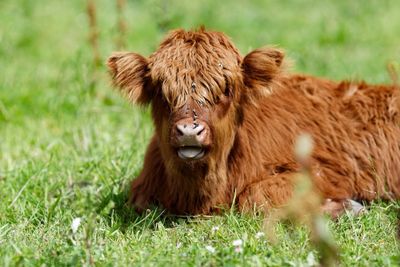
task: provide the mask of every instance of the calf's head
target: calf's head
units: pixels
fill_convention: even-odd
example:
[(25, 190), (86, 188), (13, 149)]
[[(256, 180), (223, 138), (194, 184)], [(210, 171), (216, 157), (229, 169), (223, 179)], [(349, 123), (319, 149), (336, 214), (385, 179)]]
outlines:
[(235, 134), (245, 115), (245, 106), (250, 103), (256, 103), (260, 97), (270, 92), (275, 77), (279, 75), (284, 54), (279, 50), (272, 48), (264, 48), (255, 50), (243, 58), (228, 38), (222, 33), (206, 31), (201, 29), (197, 31), (174, 30), (168, 35), (153, 54), (147, 57), (134, 53), (124, 52), (114, 53), (108, 60), (108, 66), (113, 78), (114, 84), (124, 92), (132, 102), (144, 105), (150, 104), (152, 108), (152, 114), (162, 155), (165, 160), (173, 164), (179, 163), (185, 166), (194, 166), (201, 163), (209, 163), (210, 160), (219, 161), (227, 157), (234, 142)]

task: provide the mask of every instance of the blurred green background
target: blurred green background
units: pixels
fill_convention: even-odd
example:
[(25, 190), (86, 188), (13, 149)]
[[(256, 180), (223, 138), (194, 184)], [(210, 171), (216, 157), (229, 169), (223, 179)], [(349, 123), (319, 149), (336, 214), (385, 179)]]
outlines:
[[(129, 181), (140, 171), (146, 146), (153, 129), (148, 111), (131, 106), (111, 87), (105, 66), (93, 65), (93, 50), (89, 41), (90, 31), (87, 12), (87, 1), (79, 0), (62, 1), (0, 0), (0, 264), (53, 265), (99, 264), (190, 265), (297, 265), (310, 263), (311, 248), (305, 231), (289, 236), (281, 246), (273, 247), (266, 243), (257, 243), (253, 236), (260, 228), (260, 218), (248, 218), (232, 214), (198, 222), (173, 220), (171, 229), (167, 230), (163, 225), (172, 223), (155, 211), (146, 217), (125, 216), (123, 206)], [(390, 64), (399, 70), (400, 54), (400, 4), (399, 0), (339, 1), (260, 1), (222, 1), (132, 0), (126, 2), (121, 15), (127, 26), (123, 40), (126, 45), (124, 49), (147, 55), (153, 52), (168, 30), (179, 28), (191, 29), (204, 25), (208, 28), (224, 32), (231, 37), (243, 55), (255, 48), (266, 45), (276, 45), (286, 50), (287, 56), (295, 62), (292, 70), (335, 79), (362, 79), (371, 83), (391, 83), (386, 67)], [(344, 265), (396, 265), (399, 261), (399, 248), (395, 240), (395, 221), (394, 204), (377, 203), (369, 214), (360, 219), (344, 218), (341, 224), (330, 225), (341, 248)], [(100, 61), (104, 62), (110, 53), (118, 49), (119, 34), (116, 0), (95, 0)], [(232, 239), (245, 238), (247, 246), (240, 256), (230, 249)], [(70, 229), (72, 218), (83, 218), (82, 231), (73, 236)], [(212, 244), (218, 251), (211, 256), (204, 248), (204, 244)], [(210, 236), (210, 228), (221, 224), (221, 234)], [(179, 242), (182, 246), (180, 250), (174, 248)]]

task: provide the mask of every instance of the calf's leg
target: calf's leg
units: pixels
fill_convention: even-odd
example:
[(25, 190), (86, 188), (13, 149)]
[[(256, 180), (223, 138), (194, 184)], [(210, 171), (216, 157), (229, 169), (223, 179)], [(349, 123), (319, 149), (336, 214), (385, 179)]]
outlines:
[(321, 211), (326, 214), (327, 214), (334, 219), (336, 219), (346, 212), (347, 212), (353, 215), (359, 215), (364, 212), (365, 212), (365, 207), (360, 203), (350, 199), (325, 199), (325, 200), (321, 207)]
[(241, 191), (237, 197), (238, 202), (239, 210), (243, 212), (250, 212), (256, 210), (267, 210), (268, 208), (275, 207), (282, 205), (288, 202), (292, 196), (293, 190), (293, 174), (278, 174), (259, 181), (253, 183), (247, 186)]
[(143, 169), (139, 175), (136, 179), (132, 181), (130, 193), (129, 198), (129, 203), (139, 212), (140, 212), (147, 208), (152, 204), (154, 204), (155, 198), (158, 194), (158, 190), (165, 188), (164, 182), (165, 172), (159, 149), (158, 144), (155, 138), (153, 138), (149, 145), (145, 156)]
[(296, 182), (296, 178), (300, 174), (294, 173), (284, 173), (268, 177), (264, 180), (258, 181), (247, 186), (238, 196), (238, 200), (239, 210), (243, 212), (260, 211), (268, 211), (269, 208), (276, 207), (280, 207), (286, 204), (290, 205), (289, 209), (299, 209), (295, 212), (321, 212), (328, 215), (334, 219), (346, 212), (356, 215), (360, 214), (365, 210), (363, 205), (351, 199), (327, 199), (323, 200), (322, 196), (312, 187), (304, 192), (295, 194), (293, 192)]

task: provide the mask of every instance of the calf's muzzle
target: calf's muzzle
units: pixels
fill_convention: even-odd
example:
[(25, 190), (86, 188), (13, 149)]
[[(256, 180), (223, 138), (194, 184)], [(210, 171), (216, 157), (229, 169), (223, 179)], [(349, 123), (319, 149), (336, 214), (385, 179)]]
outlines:
[(209, 137), (210, 131), (208, 126), (205, 122), (198, 120), (194, 120), (190, 118), (182, 119), (175, 123), (174, 130), (173, 134), (175, 138), (177, 146), (177, 153), (180, 158), (184, 160), (193, 160), (200, 159), (204, 157), (206, 153), (206, 147), (209, 142)]

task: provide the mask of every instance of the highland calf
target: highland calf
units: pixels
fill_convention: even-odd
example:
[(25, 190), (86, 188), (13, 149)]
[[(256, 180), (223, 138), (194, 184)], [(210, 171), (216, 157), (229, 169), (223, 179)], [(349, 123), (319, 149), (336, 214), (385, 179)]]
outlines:
[(295, 140), (302, 133), (310, 133), (315, 144), (309, 163), (315, 189), (324, 199), (332, 199), (338, 203), (349, 199), (370, 201), (378, 198), (387, 199), (400, 199), (400, 91), (398, 86), (345, 82), (340, 83), (313, 77), (286, 73), (284, 67), (284, 53), (276, 48), (263, 48), (257, 49), (243, 57), (224, 34), (201, 29), (197, 31), (176, 30), (170, 33), (155, 52), (147, 58), (135, 53), (114, 53), (107, 62), (115, 85), (128, 96), (131, 101), (143, 105), (151, 105), (155, 131), (146, 153), (142, 172), (132, 183), (130, 200), (136, 208), (143, 209), (152, 204), (159, 205), (174, 214), (206, 214), (234, 204), (241, 210), (248, 210), (254, 207), (275, 207), (284, 204), (290, 199), (293, 189), (293, 179), (299, 171), (300, 167), (293, 153)]

